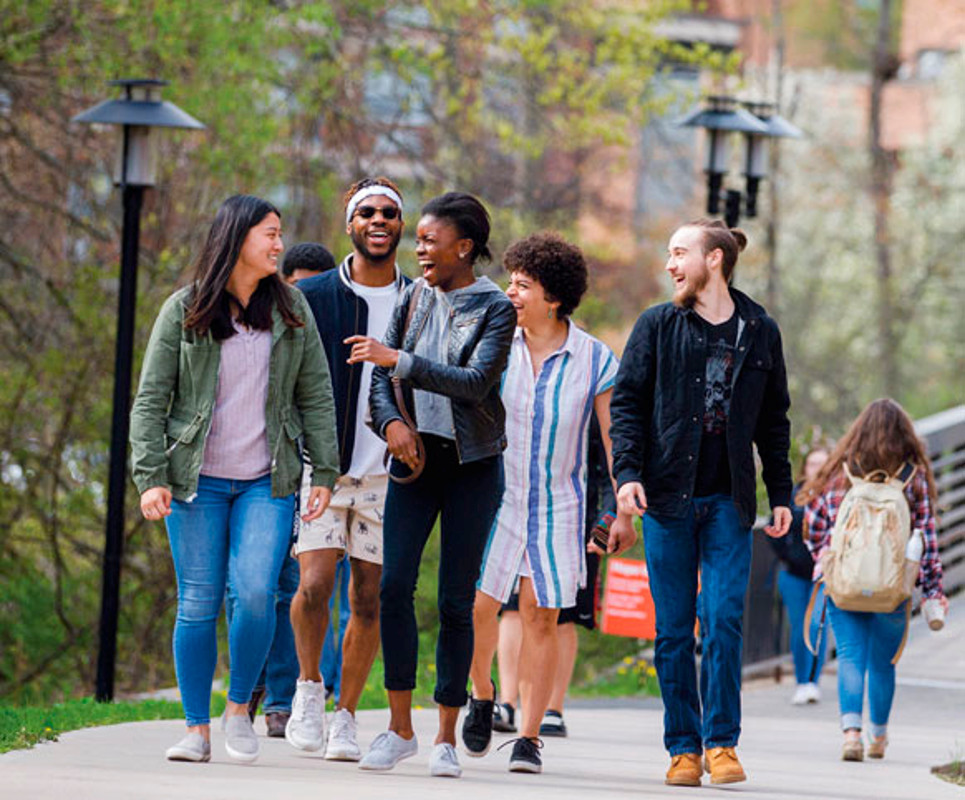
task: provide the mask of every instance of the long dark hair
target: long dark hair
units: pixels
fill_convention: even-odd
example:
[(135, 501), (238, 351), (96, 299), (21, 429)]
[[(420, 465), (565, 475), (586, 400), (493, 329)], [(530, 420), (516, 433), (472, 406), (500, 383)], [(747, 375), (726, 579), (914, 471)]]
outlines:
[(242, 307), (226, 288), (230, 276), (238, 260), (248, 232), (272, 213), (282, 217), (277, 208), (263, 199), (249, 195), (235, 195), (224, 201), (217, 213), (195, 267), (192, 296), (185, 315), (184, 328), (204, 334), (210, 333), (218, 342), (230, 338), (235, 332), (232, 322), (232, 300), (236, 309), (240, 309), (239, 321), (255, 330), (269, 330), (272, 325), (272, 308), (277, 307), (287, 327), (301, 327), (305, 324), (295, 315), (290, 291), (277, 273), (261, 279), (246, 307)]
[(924, 472), (933, 509), (937, 509), (937, 491), (933, 472), (923, 443), (914, 428), (913, 422), (901, 406), (890, 397), (872, 401), (859, 415), (832, 451), (828, 460), (814, 478), (803, 486), (796, 499), (798, 505), (805, 505), (824, 490), (829, 483), (843, 474), (842, 465), (846, 463), (852, 475), (863, 476), (881, 470), (892, 476), (907, 462)]

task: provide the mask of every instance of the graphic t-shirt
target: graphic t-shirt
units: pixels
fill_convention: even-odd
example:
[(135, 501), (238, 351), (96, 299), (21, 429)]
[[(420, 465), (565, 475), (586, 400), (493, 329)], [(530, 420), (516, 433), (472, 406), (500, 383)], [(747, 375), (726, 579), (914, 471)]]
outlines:
[(700, 497), (721, 493), (729, 494), (731, 490), (731, 480), (728, 458), (726, 430), (731, 398), (739, 328), (739, 318), (735, 310), (730, 319), (718, 325), (713, 325), (702, 320), (705, 330), (707, 350), (704, 385), (705, 389), (702, 433), (694, 495)]

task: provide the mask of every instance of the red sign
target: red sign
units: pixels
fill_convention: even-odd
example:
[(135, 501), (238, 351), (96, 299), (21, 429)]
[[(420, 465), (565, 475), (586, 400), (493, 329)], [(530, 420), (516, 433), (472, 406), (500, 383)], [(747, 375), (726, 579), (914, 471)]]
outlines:
[(607, 566), (601, 628), (604, 633), (653, 640), (655, 636), (655, 613), (645, 561), (617, 558), (607, 559)]

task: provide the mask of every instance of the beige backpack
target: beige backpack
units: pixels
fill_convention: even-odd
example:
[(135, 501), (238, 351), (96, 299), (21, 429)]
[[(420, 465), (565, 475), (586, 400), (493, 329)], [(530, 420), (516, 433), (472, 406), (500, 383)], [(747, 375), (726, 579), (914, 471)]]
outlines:
[(916, 470), (907, 464), (893, 476), (880, 470), (859, 478), (851, 475), (846, 463), (843, 470), (852, 484), (841, 503), (831, 535), (830, 545), (822, 557), (822, 567), (826, 591), (838, 608), (851, 611), (891, 613), (910, 596), (912, 588), (906, 580), (905, 557), (906, 547), (912, 533), (910, 510), (904, 490)]

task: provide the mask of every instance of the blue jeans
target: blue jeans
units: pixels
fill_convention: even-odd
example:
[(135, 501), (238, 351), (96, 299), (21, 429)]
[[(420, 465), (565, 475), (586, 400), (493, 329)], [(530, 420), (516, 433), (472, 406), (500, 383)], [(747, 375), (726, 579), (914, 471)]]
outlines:
[[(495, 456), (460, 464), (453, 441), (425, 434), (426, 465), (420, 477), (408, 484), (388, 483), (384, 522), (384, 558), (380, 589), (380, 619), (386, 690), (396, 691), (415, 689), (419, 640), (413, 600), (422, 554), (437, 517), (441, 517), (438, 580), (439, 630), (436, 651), (437, 679), (433, 700), (443, 706), (462, 707), (468, 699), (467, 685), (473, 650), (473, 606), (482, 557), (503, 493), (504, 484), (502, 456)], [(391, 468), (394, 474), (407, 474), (406, 468), (393, 461)]]
[(264, 707), (265, 713), (290, 712), (299, 670), (293, 629), (290, 618), (290, 609), (293, 598), (298, 587), (300, 574), (297, 560), (287, 553), (279, 577), (277, 592), (275, 596), (275, 631), (265, 665), (258, 683), (266, 688)]
[(885, 735), (895, 689), (895, 668), (891, 661), (900, 646), (905, 630), (907, 601), (890, 613), (855, 612), (838, 609), (829, 598), (828, 612), (835, 636), (838, 660), (838, 688), (842, 730), (862, 728), (863, 704), (866, 673), (868, 689), (870, 733), (877, 737)]
[(173, 640), (175, 667), (188, 727), (210, 723), (210, 694), (217, 658), (217, 622), (227, 589), (234, 611), (229, 625), (230, 687), (228, 698), (235, 703), (247, 703), (266, 658), (275, 628), (275, 593), (282, 564), (289, 547), (296, 497), (272, 498), (270, 476), (244, 481), (200, 476), (197, 495), (191, 503), (174, 500), (166, 522), (178, 587), (178, 605)]
[[(329, 601), (329, 617), (328, 626), (323, 644), (319, 668), (326, 688), (332, 690), (336, 704), (340, 696), (340, 687), (343, 641), (350, 616), (349, 583), (350, 571), (349, 557), (345, 556), (336, 563), (333, 593)], [(338, 629), (337, 636), (333, 626), (333, 620), (336, 598), (338, 603)]]
[(823, 586), (817, 595), (813, 612), (810, 635), (812, 645), (817, 645), (817, 656), (813, 655), (806, 647), (803, 632), (805, 614), (814, 584), (811, 580), (802, 578), (782, 569), (778, 574), (778, 587), (788, 615), (790, 645), (794, 666), (796, 682), (800, 685), (811, 682), (812, 669), (817, 661), (813, 679), (816, 683), (823, 667), (826, 653), (827, 628), (819, 635), (820, 618), (823, 599)]
[[(751, 528), (741, 525), (735, 504), (729, 495), (718, 494), (694, 499), (681, 519), (647, 512), (643, 518), (645, 552), (656, 617), (655, 665), (664, 701), (664, 745), (671, 755), (702, 752), (702, 747), (736, 746), (740, 733), (740, 704), (743, 610), (751, 559)], [(696, 670), (694, 626), (698, 613), (703, 645), (699, 691)], [(698, 597), (698, 569), (702, 588)]]

